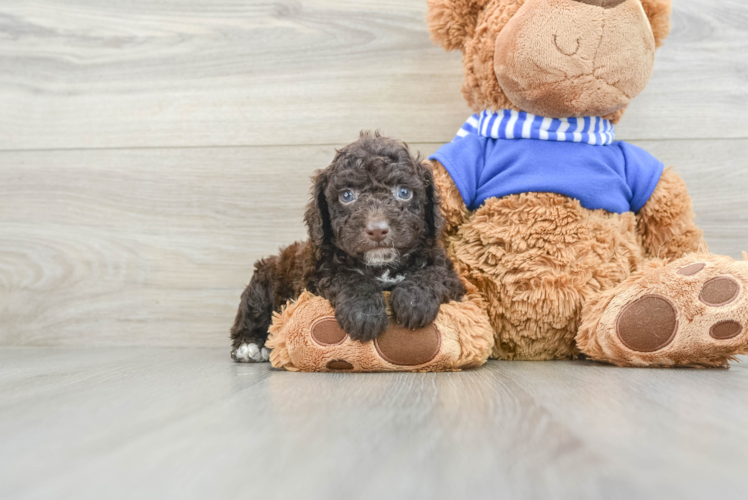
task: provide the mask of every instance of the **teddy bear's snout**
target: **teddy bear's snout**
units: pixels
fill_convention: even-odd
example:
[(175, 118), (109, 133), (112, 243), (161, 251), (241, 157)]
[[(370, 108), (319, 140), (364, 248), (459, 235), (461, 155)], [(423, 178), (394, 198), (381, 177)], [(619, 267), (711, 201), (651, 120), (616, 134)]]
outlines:
[(505, 95), (517, 108), (534, 114), (555, 118), (579, 116), (604, 116), (623, 108), (644, 89), (651, 75), (654, 62), (655, 42), (649, 22), (639, 0), (527, 0), (501, 31), (496, 39), (495, 73)]

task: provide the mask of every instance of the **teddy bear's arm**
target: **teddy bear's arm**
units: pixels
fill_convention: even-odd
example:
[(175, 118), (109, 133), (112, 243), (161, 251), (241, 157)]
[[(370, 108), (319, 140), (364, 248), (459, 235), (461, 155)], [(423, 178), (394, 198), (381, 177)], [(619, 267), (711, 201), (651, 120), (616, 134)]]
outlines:
[(435, 185), (438, 190), (440, 197), (441, 208), (445, 221), (445, 234), (448, 235), (454, 234), (457, 229), (468, 217), (470, 212), (466, 206), (459, 191), (448, 172), (440, 162), (436, 160), (430, 160), (430, 164), (432, 171)]
[(655, 190), (649, 200), (638, 214), (637, 233), (646, 257), (654, 257), (664, 259), (674, 259), (679, 258), (690, 252), (701, 251), (706, 251), (706, 244), (703, 239), (703, 233), (696, 225), (694, 221), (695, 214), (692, 209), (692, 202), (684, 181), (672, 168), (668, 168), (663, 173)]

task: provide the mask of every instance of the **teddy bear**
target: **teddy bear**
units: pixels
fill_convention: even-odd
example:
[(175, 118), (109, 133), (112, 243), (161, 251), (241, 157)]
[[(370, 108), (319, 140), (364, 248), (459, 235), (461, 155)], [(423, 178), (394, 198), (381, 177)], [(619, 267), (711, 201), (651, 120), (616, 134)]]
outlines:
[(393, 319), (389, 300), (390, 292), (384, 292), (390, 323), (383, 335), (372, 341), (364, 342), (355, 341), (338, 325), (332, 305), (326, 300), (307, 291), (274, 316), (266, 346), (271, 347), (270, 360), (273, 367), (290, 371), (319, 372), (386, 372), (399, 371), (432, 372), (458, 371), (479, 367), (487, 361), (494, 344), (494, 335), (481, 298), (475, 289), (468, 285), (468, 292), (462, 301), (452, 301), (442, 305), (434, 322), (420, 329), (408, 330)]
[(433, 40), (446, 50), (461, 50), (464, 71), (463, 96), (476, 114), (467, 120), (451, 143), (443, 145), (430, 159), (446, 222), (445, 243), (459, 274), (479, 292), (496, 337), (491, 357), (506, 360), (546, 360), (582, 357), (623, 366), (654, 366), (725, 367), (748, 347), (748, 263), (709, 253), (701, 230), (695, 225), (691, 199), (682, 178), (644, 150), (614, 139), (614, 129), (632, 99), (644, 89), (653, 71), (655, 53), (670, 31), (671, 0), (428, 0), (427, 23)]

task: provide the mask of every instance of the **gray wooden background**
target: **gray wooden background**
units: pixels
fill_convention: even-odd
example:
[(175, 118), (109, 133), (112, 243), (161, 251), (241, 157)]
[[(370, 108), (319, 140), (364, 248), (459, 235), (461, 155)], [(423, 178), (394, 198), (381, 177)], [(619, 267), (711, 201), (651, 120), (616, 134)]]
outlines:
[[(253, 261), (304, 235), (301, 217), (312, 171), (328, 164), (335, 148), (355, 139), (360, 129), (380, 128), (428, 154), (451, 138), (470, 112), (461, 98), (461, 56), (433, 47), (424, 26), (425, 0), (315, 0), (270, 2), (247, 0), (3, 0), (0, 4), (0, 345), (78, 345), (224, 346), (241, 290), (249, 280)], [(739, 257), (748, 244), (748, 4), (745, 0), (674, 0), (673, 34), (659, 53), (653, 80), (617, 129), (618, 137), (645, 147), (684, 176), (690, 187), (700, 224), (713, 251)]]

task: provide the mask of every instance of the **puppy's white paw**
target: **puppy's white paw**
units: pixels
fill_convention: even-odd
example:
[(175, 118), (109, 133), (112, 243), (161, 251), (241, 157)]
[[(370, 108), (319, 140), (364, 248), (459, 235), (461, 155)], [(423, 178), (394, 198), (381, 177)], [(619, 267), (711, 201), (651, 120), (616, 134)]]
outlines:
[(257, 344), (251, 342), (242, 344), (232, 352), (232, 358), (237, 362), (255, 363), (256, 362), (267, 362), (269, 359), (269, 350), (264, 347), (260, 348)]

